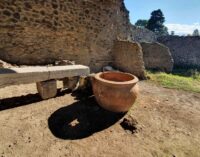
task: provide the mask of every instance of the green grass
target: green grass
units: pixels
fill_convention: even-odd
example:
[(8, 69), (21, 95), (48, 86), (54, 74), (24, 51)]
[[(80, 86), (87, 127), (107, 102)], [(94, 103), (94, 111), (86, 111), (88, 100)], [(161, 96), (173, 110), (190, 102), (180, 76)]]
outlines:
[(179, 89), (187, 91), (197, 92), (200, 93), (200, 74), (199, 72), (194, 70), (194, 73), (192, 70), (192, 72), (181, 70), (183, 71), (177, 71), (175, 70), (172, 74), (168, 74), (163, 72), (155, 72), (147, 71), (147, 75), (149, 76), (151, 81), (158, 83), (163, 86), (167, 88)]

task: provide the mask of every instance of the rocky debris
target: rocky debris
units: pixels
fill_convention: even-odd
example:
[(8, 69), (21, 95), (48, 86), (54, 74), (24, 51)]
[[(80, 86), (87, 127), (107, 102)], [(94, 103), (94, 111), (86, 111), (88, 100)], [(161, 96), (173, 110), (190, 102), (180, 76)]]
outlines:
[(123, 119), (123, 120), (120, 124), (124, 130), (128, 130), (131, 131), (132, 134), (137, 133), (137, 127), (138, 123), (137, 120), (132, 117), (129, 116), (129, 117)]
[(19, 67), (15, 65), (12, 65), (2, 60), (0, 60), (0, 68), (6, 68)]
[(75, 61), (65, 60), (59, 60), (61, 61), (56, 61), (55, 64), (57, 66), (70, 65), (75, 65)]
[(69, 77), (62, 79), (63, 81), (63, 88), (66, 88), (71, 90), (74, 91), (77, 89), (78, 89), (79, 85), (79, 76), (75, 76), (77, 77)]
[(144, 42), (142, 43), (141, 44), (143, 52), (143, 56), (146, 70), (147, 69), (152, 69), (159, 70), (167, 72), (171, 72), (173, 70), (173, 66), (174, 62), (170, 51), (168, 47), (164, 46), (164, 45), (157, 42), (151, 43)]
[(102, 69), (103, 72), (110, 71), (119, 71), (115, 69), (111, 66), (107, 66), (103, 67), (103, 71)]
[[(0, 68), (10, 68), (23, 67), (34, 67), (30, 65), (18, 65), (9, 63), (2, 60), (0, 60)], [(45, 66), (49, 66), (47, 67), (55, 66), (52, 64), (47, 64), (49, 65), (43, 65)], [(36, 65), (34, 66), (38, 66), (40, 65)]]
[(91, 88), (91, 86), (90, 77), (87, 76), (83, 77), (85, 76), (81, 76), (79, 79), (79, 89), (82, 90), (86, 89)]

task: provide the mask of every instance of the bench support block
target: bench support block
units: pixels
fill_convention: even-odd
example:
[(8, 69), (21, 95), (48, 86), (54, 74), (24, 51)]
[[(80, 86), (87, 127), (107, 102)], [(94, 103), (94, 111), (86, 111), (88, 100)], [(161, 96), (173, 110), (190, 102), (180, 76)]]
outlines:
[(63, 79), (63, 88), (67, 88), (71, 90), (73, 90), (78, 86), (79, 78), (80, 77), (77, 76), (73, 77), (68, 77)]
[(49, 80), (47, 81), (37, 82), (36, 84), (38, 92), (40, 95), (42, 99), (47, 99), (55, 97), (57, 93), (57, 87), (56, 80)]

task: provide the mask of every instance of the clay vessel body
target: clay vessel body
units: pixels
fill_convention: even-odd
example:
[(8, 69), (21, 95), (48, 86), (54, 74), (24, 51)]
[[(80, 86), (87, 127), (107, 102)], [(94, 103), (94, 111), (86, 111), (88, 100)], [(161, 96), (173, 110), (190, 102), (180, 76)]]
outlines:
[(101, 107), (107, 110), (114, 112), (127, 112), (131, 107), (134, 103), (136, 99), (139, 92), (139, 88), (137, 84), (138, 80), (139, 79), (135, 76), (131, 74), (119, 72), (104, 72), (102, 73), (97, 73), (92, 79), (92, 84), (93, 92), (98, 103)]

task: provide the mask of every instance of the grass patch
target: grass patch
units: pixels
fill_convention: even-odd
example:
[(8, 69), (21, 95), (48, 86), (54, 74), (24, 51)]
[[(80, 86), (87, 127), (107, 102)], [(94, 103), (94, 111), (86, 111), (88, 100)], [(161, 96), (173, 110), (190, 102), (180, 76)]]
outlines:
[(147, 74), (150, 78), (151, 81), (156, 82), (167, 88), (177, 89), (181, 89), (182, 90), (196, 92), (200, 93), (200, 72), (196, 71), (189, 72), (187, 71), (178, 71), (180, 72), (175, 71), (171, 74), (169, 74), (162, 72), (156, 72), (148, 71)]

